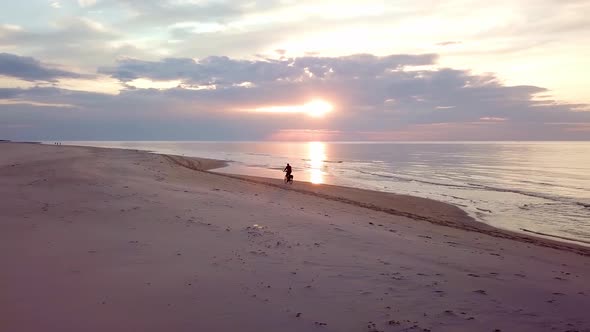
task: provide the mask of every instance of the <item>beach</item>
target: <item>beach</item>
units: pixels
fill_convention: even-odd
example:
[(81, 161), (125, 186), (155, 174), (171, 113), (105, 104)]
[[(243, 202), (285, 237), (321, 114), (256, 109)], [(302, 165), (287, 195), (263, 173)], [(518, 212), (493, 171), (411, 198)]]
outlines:
[(289, 163), (293, 164), (297, 181), (309, 182), (426, 198), (457, 206), (478, 222), (494, 227), (521, 233), (525, 230), (550, 238), (590, 246), (590, 177), (590, 142), (329, 142), (233, 142), (170, 141), (67, 141), (63, 145), (69, 145), (140, 150), (161, 154), (214, 159), (227, 161), (228, 165), (214, 170), (214, 172), (271, 178), (282, 178), (280, 171)]
[(590, 331), (590, 248), (502, 230), (478, 223), (457, 207), (429, 199), (334, 186), (297, 182), (286, 186), (282, 180), (212, 173), (207, 170), (223, 166), (221, 161), (154, 154), (143, 151), (1, 142), (0, 147), (0, 331)]

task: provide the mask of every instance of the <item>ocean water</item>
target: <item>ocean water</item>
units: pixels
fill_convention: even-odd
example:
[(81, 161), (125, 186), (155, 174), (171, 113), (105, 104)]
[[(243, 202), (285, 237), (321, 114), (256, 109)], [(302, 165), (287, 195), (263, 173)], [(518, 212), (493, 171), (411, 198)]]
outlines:
[(230, 161), (230, 166), (215, 171), (230, 173), (282, 178), (282, 170), (288, 161), (293, 166), (295, 181), (306, 181), (318, 184), (324, 183), (425, 197), (453, 204), (465, 210), (477, 220), (501, 228), (519, 231), (526, 229), (568, 239), (586, 245), (590, 245), (590, 142), (397, 142), (393, 143), (251, 142), (118, 142), (92, 141), (88, 142), (62, 142), (66, 144), (137, 149), (162, 153), (218, 159)]

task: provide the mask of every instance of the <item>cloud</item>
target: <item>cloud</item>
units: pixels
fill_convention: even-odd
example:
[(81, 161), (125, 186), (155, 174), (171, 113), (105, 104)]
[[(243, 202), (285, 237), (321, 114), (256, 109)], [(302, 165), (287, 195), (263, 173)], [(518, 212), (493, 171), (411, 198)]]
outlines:
[[(447, 121), (474, 121), (484, 117), (505, 117), (507, 113), (517, 120), (523, 114), (544, 108), (567, 109), (568, 105), (544, 105), (533, 98), (537, 94), (547, 92), (544, 88), (532, 86), (504, 86), (493, 76), (474, 75), (465, 70), (441, 69), (418, 69), (422, 66), (434, 65), (438, 56), (433, 54), (376, 56), (367, 54), (337, 57), (313, 57), (249, 60), (239, 60), (226, 57), (208, 57), (201, 60), (185, 59), (166, 59), (159, 61), (145, 61), (134, 59), (121, 60), (115, 67), (100, 68), (100, 72), (126, 82), (138, 79), (148, 79), (158, 81), (178, 81), (180, 87), (158, 92), (165, 95), (187, 100), (193, 99), (217, 105), (217, 108), (230, 109), (291, 103), (300, 104), (315, 96), (326, 98), (339, 105), (339, 112), (353, 118), (362, 118), (367, 127), (387, 127), (385, 120), (394, 120), (395, 124), (423, 123)], [(197, 91), (190, 89), (200, 86), (214, 87)], [(247, 87), (240, 85), (248, 81)]]
[[(242, 0), (236, 1), (188, 1), (166, 0), (104, 0), (95, 6), (100, 9), (107, 9), (128, 10), (134, 13), (129, 20), (125, 21), (125, 25), (130, 28), (152, 28), (155, 26), (163, 26), (172, 25), (179, 22), (198, 22), (202, 23), (209, 22), (226, 21), (242, 14), (249, 9), (243, 4), (251, 2)], [(268, 4), (274, 3), (276, 6), (276, 1), (264, 1)]]
[(255, 60), (238, 60), (223, 56), (213, 56), (198, 60), (183, 58), (170, 58), (159, 61), (145, 61), (134, 59), (121, 59), (115, 67), (104, 67), (99, 69), (100, 73), (110, 75), (125, 82), (139, 78), (147, 78), (157, 80), (182, 80), (190, 84), (217, 84), (224, 86), (246, 82), (251, 82), (256, 85), (267, 82), (300, 80), (304, 76), (326, 77), (330, 76), (334, 79), (341, 76), (346, 77), (372, 77), (402, 68), (406, 66), (432, 65), (438, 56), (433, 54), (417, 55), (393, 55), (380, 57), (368, 54), (359, 54), (350, 56), (336, 57), (308, 57)]
[(506, 1), (484, 3), (473, 0), (450, 0), (443, 3), (426, 3), (418, 1), (386, 2), (378, 0), (356, 1), (328, 1), (240, 0), (233, 1), (205, 0), (142, 0), (60, 1), (61, 10), (47, 10), (53, 0), (16, 6), (4, 22), (20, 26), (19, 31), (0, 26), (0, 50), (68, 64), (89, 72), (98, 67), (111, 66), (118, 58), (134, 58), (152, 61), (162, 58), (200, 58), (217, 55), (249, 60), (258, 53), (273, 56), (334, 56), (359, 52), (383, 55), (393, 53), (426, 53), (439, 52), (444, 65), (472, 69), (479, 72), (494, 71), (509, 82), (542, 85), (564, 93), (559, 97), (581, 101), (587, 99), (583, 91), (572, 92), (570, 76), (582, 81), (575, 86), (587, 85), (588, 78), (578, 73), (577, 68), (587, 63), (588, 50), (578, 46), (588, 44), (590, 24), (584, 15), (590, 8), (588, 1), (524, 0), (515, 5)]
[(440, 42), (435, 45), (442, 46), (448, 46), (455, 45), (463, 43), (459, 41), (443, 41), (445, 42)]
[(54, 81), (60, 78), (78, 78), (82, 75), (75, 73), (50, 67), (31, 57), (25, 57), (7, 53), (0, 53), (0, 75), (15, 77), (27, 81)]
[[(28, 89), (0, 89), (0, 120), (9, 123), (30, 123), (32, 113), (45, 120), (35, 124), (36, 131), (24, 129), (19, 134), (30, 133), (30, 139), (62, 133), (70, 139), (213, 139), (217, 140), (295, 139), (315, 138), (344, 140), (443, 139), (588, 139), (589, 132), (584, 129), (590, 121), (590, 112), (579, 111), (588, 105), (557, 103), (547, 98), (550, 93), (546, 88), (529, 85), (507, 86), (492, 75), (477, 75), (465, 70), (446, 68), (436, 69), (437, 54), (416, 55), (398, 54), (383, 56), (361, 54), (339, 57), (308, 56), (296, 58), (245, 60), (219, 56), (201, 59), (171, 58), (154, 61), (135, 59), (122, 59), (115, 66), (99, 68), (101, 73), (110, 75), (128, 86), (135, 80), (178, 82), (173, 88), (128, 88), (115, 95), (75, 91), (48, 87), (36, 87)], [(328, 100), (335, 105), (335, 110), (323, 119), (314, 119), (301, 114), (251, 113), (243, 110), (261, 107), (302, 104), (316, 98)], [(10, 105), (2, 104), (2, 99), (10, 101)]]
[(45, 48), (51, 45), (63, 47), (69, 44), (83, 45), (86, 43), (107, 42), (121, 36), (114, 31), (105, 27), (105, 25), (96, 20), (82, 16), (67, 16), (54, 20), (51, 25), (42, 30), (34, 29), (26, 29), (22, 27), (11, 25), (0, 25), (0, 45), (17, 45), (23, 48), (27, 48), (36, 46)]
[(494, 117), (481, 117), (480, 120), (485, 121), (490, 121), (497, 122), (506, 121), (507, 119), (508, 118)]
[(146, 56), (146, 52), (141, 50), (130, 41), (126, 40), (122, 34), (97, 20), (81, 16), (77, 17), (65, 16), (55, 21), (51, 25), (42, 30), (36, 29), (17, 28), (0, 24), (0, 49), (15, 50), (10, 53), (25, 54), (55, 62), (64, 62), (87, 71), (95, 71), (96, 66), (111, 62), (119, 56)]
[[(589, 48), (579, 46), (590, 44), (589, 0), (534, 0), (487, 2), (472, 0), (450, 0), (438, 3), (414, 1), (252, 0), (42, 0), (13, 2), (0, 27), (0, 64), (0, 102), (4, 102), (0, 121), (35, 115), (44, 120), (34, 124), (39, 131), (49, 133), (59, 127), (77, 135), (108, 138), (108, 128), (121, 137), (144, 137), (239, 138), (250, 139), (271, 137), (273, 132), (306, 135), (323, 131), (328, 137), (397, 139), (401, 137), (466, 137), (518, 137), (577, 138), (587, 135), (588, 105), (580, 104), (588, 99), (584, 86), (588, 86)], [(249, 114), (240, 110), (278, 105), (301, 105), (315, 98), (323, 98), (335, 104), (336, 110), (322, 121), (296, 116)], [(90, 90), (120, 92), (116, 95), (67, 90)], [(34, 123), (30, 117), (21, 123)], [(73, 129), (76, 124), (86, 130)]]
[(18, 88), (0, 88), (0, 100), (3, 99), (8, 99), (16, 97), (20, 94), (21, 94), (23, 90)]
[(80, 7), (89, 7), (94, 6), (97, 2), (97, 0), (78, 0), (78, 5), (79, 3)]

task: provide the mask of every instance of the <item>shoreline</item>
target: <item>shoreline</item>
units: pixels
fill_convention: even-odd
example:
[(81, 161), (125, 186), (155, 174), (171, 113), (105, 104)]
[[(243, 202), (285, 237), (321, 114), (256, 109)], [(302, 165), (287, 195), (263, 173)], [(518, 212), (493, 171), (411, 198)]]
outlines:
[[(315, 185), (308, 182), (297, 182), (304, 185), (304, 188), (296, 188), (284, 185), (280, 179), (213, 172), (211, 170), (223, 167), (224, 161), (216, 160), (221, 165), (205, 169), (199, 166), (190, 166), (191, 158), (198, 162), (204, 158), (196, 157), (175, 156), (159, 154), (180, 166), (229, 178), (261, 184), (286, 190), (291, 190), (301, 193), (336, 201), (393, 215), (406, 217), (410, 219), (424, 221), (434, 224), (455, 228), (466, 231), (475, 232), (487, 235), (560, 250), (570, 251), (580, 255), (590, 257), (590, 246), (585, 246), (581, 244), (586, 242), (573, 239), (556, 236), (524, 229), (520, 232), (513, 231), (492, 226), (479, 221), (472, 217), (465, 211), (458, 207), (448, 203), (415, 196), (395, 194), (384, 192), (325, 184)], [(455, 212), (450, 218), (446, 216), (439, 216), (435, 217), (418, 213), (405, 211), (367, 202), (361, 202), (324, 193), (322, 188), (337, 188), (341, 190), (349, 190), (375, 194), (379, 196), (402, 197), (408, 197), (415, 200), (421, 200), (433, 202), (455, 208), (462, 213)], [(567, 241), (554, 240), (548, 237), (560, 238)], [(535, 234), (529, 235), (524, 232)]]
[[(392, 215), (405, 217), (415, 220), (425, 221), (433, 224), (456, 228), (461, 230), (480, 233), (495, 237), (517, 241), (560, 250), (570, 251), (583, 256), (590, 256), (590, 244), (584, 241), (535, 231), (522, 228), (520, 232), (492, 226), (476, 219), (461, 208), (452, 204), (418, 196), (405, 195), (372, 190), (326, 184), (316, 185), (309, 182), (298, 181), (299, 184), (306, 184), (304, 189), (284, 186), (281, 180), (272, 178), (217, 172), (212, 170), (228, 166), (229, 162), (222, 160), (199, 157), (192, 157), (158, 153), (151, 151), (122, 148), (109, 148), (80, 145), (65, 145), (82, 148), (131, 151), (148, 153), (161, 156), (173, 163), (185, 168), (193, 170), (264, 185), (287, 190), (293, 190), (297, 192), (327, 199), (334, 200), (364, 208), (387, 213)], [(369, 202), (360, 202), (333, 195), (327, 195), (318, 190), (322, 187), (373, 193), (378, 196), (405, 197), (426, 202), (435, 202), (441, 206), (449, 206), (461, 211), (461, 213), (455, 213), (449, 218), (435, 218), (418, 214), (406, 212), (402, 210), (376, 205)], [(0, 143), (52, 145), (41, 142), (28, 142), (0, 141)]]
[(1, 330), (30, 332), (37, 331), (172, 331), (316, 332), (401, 331), (415, 330), (444, 332), (467, 331), (590, 331), (587, 309), (590, 304), (590, 264), (588, 257), (562, 247), (544, 245), (468, 230), (470, 222), (459, 208), (432, 200), (344, 187), (297, 183), (287, 187), (278, 179), (233, 176), (210, 171), (219, 161), (163, 155), (134, 150), (30, 144), (0, 144), (0, 265), (0, 289)]
[[(330, 172), (324, 176), (323, 184), (330, 184), (397, 194), (401, 193), (416, 197), (429, 198), (456, 206), (463, 210), (478, 223), (497, 229), (517, 234), (521, 236), (530, 236), (564, 243), (590, 247), (587, 237), (588, 233), (584, 223), (585, 210), (584, 195), (560, 198), (560, 195), (550, 195), (546, 188), (536, 194), (534, 190), (530, 192), (519, 190), (517, 186), (487, 188), (485, 184), (479, 189), (480, 185), (466, 183), (466, 188), (474, 186), (475, 191), (460, 189), (447, 191), (446, 185), (432, 187), (427, 184), (423, 189), (420, 180), (416, 180), (418, 184), (398, 184), (386, 181), (381, 183), (379, 179), (359, 180), (344, 177), (344, 180), (336, 180)], [(147, 145), (140, 142), (122, 142), (104, 145), (99, 142), (93, 143), (109, 148), (143, 149), (152, 153), (171, 154), (185, 157), (192, 156), (199, 158), (203, 155), (221, 159), (235, 159), (243, 162), (228, 161), (224, 169), (214, 170), (217, 172), (240, 176), (248, 176), (278, 178), (283, 176), (274, 174), (272, 170), (263, 168), (244, 166), (242, 157), (220, 154), (213, 151), (185, 148), (174, 149), (174, 145)], [(541, 209), (553, 202), (569, 202), (570, 198), (576, 204), (548, 209), (546, 213)], [(310, 181), (309, 169), (303, 174), (298, 174), (299, 180)], [(92, 146), (93, 142), (78, 142), (83, 146)], [(570, 213), (574, 216), (572, 220), (567, 220)], [(266, 160), (262, 163), (268, 166), (270, 161)], [(564, 184), (569, 180), (565, 177)], [(531, 214), (537, 217), (531, 219)], [(507, 206), (503, 201), (508, 200)], [(542, 191), (548, 195), (540, 194)]]
[[(570, 251), (585, 256), (590, 256), (590, 243), (581, 240), (559, 236), (522, 228), (520, 232), (493, 226), (477, 220), (461, 208), (450, 203), (435, 200), (416, 196), (406, 195), (326, 184), (314, 185), (308, 182), (298, 181), (299, 184), (305, 184), (306, 188), (302, 189), (283, 186), (282, 180), (272, 178), (217, 172), (212, 171), (229, 165), (228, 161), (198, 157), (192, 157), (159, 153), (151, 151), (123, 148), (100, 147), (69, 145), (65, 145), (81, 148), (116, 150), (143, 152), (161, 156), (178, 165), (192, 170), (206, 172), (220, 176), (262, 184), (333, 200), (398, 216), (407, 217), (411, 219), (425, 221), (430, 223), (488, 235), (560, 250)], [(430, 216), (426, 216), (364, 202), (360, 202), (332, 195), (322, 194), (318, 189), (322, 187), (335, 188), (374, 193), (380, 195), (395, 197), (404, 197), (433, 202), (458, 209), (462, 213), (456, 213), (450, 218), (437, 219)], [(6, 140), (0, 143), (52, 145), (41, 142), (18, 142)]]

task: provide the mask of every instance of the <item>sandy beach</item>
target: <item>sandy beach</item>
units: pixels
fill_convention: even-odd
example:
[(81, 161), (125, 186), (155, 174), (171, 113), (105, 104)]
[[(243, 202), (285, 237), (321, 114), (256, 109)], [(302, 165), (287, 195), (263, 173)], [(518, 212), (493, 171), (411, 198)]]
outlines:
[(427, 199), (333, 186), (298, 183), (283, 185), (281, 179), (231, 176), (207, 171), (224, 165), (219, 161), (152, 154), (140, 151), (0, 142), (0, 331), (416, 331), (590, 331), (590, 248), (499, 230), (475, 222), (457, 207)]

